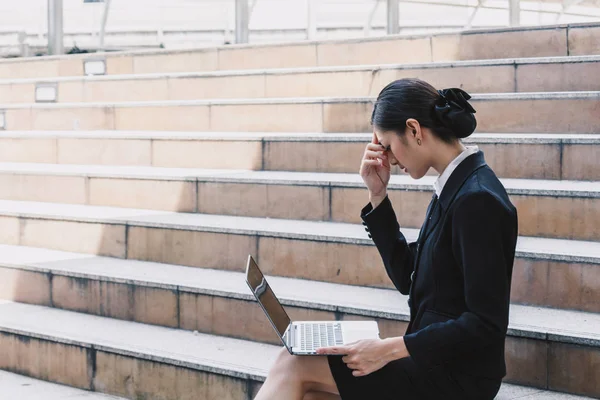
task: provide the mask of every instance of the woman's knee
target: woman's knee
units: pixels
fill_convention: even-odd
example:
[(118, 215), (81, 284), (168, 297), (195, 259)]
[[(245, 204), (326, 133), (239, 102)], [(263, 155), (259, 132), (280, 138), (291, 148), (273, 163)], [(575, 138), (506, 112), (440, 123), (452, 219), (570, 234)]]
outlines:
[(282, 376), (291, 378), (296, 377), (300, 378), (301, 362), (301, 357), (296, 356), (292, 355), (288, 352), (286, 348), (282, 348), (279, 353), (273, 364), (269, 373), (270, 376)]
[(322, 360), (317, 360), (318, 357), (296, 356), (291, 354), (284, 348), (282, 348), (277, 357), (270, 371), (269, 375), (276, 376), (280, 376), (286, 379), (293, 379), (303, 383), (307, 383), (315, 381), (315, 373), (318, 373), (315, 363)]

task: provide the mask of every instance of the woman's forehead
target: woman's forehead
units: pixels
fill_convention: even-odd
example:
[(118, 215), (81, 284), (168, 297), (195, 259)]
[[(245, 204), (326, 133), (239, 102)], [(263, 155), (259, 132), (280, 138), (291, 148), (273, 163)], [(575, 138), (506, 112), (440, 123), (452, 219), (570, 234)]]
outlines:
[(374, 133), (380, 142), (383, 140), (388, 139), (392, 136), (396, 135), (391, 131), (382, 131), (378, 129), (374, 128)]

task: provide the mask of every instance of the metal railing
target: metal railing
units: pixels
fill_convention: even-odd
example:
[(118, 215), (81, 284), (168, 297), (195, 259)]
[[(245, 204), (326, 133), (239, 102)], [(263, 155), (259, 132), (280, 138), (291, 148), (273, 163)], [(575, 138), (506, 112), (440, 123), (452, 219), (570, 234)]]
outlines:
[[(234, 13), (233, 24), (225, 22), (220, 34), (225, 38), (231, 34), (236, 43), (248, 43), (252, 34), (255, 39), (260, 35), (266, 35), (270, 32), (279, 37), (287, 36), (300, 40), (302, 36), (306, 39), (315, 39), (327, 32), (332, 32), (336, 30), (357, 33), (362, 31), (362, 35), (369, 36), (373, 34), (397, 34), (411, 27), (418, 27), (425, 31), (437, 27), (442, 28), (441, 24), (407, 26), (405, 9), (413, 3), (415, 7), (432, 6), (441, 6), (466, 10), (462, 26), (445, 23), (447, 29), (472, 28), (482, 9), (493, 10), (500, 12), (507, 12), (508, 19), (503, 25), (518, 26), (522, 21), (523, 15), (534, 13), (541, 15), (550, 15), (554, 23), (559, 22), (565, 16), (577, 17), (587, 15), (575, 9), (582, 0), (564, 0), (560, 8), (547, 6), (545, 2), (536, 8), (519, 0), (507, 0), (504, 4), (492, 0), (466, 0), (462, 2), (451, 0), (403, 0), (401, 4), (398, 0), (362, 0), (360, 4), (366, 4), (367, 9), (363, 23), (343, 24), (337, 23), (341, 26), (328, 25), (319, 20), (317, 16), (318, 9), (324, 5), (324, 0), (295, 0), (295, 2), (303, 2), (305, 10), (305, 26), (303, 35), (298, 35), (300, 27), (290, 27), (274, 30), (256, 28), (250, 29), (250, 24), (258, 4), (264, 1), (270, 6), (267, 0), (230, 0), (228, 4), (223, 0), (224, 7), (231, 7)], [(48, 32), (47, 45), (49, 54), (59, 54), (63, 52), (64, 33), (62, 17), (63, 13), (63, 0), (43, 0), (48, 2)], [(92, 50), (105, 49), (108, 34), (107, 27), (112, 0), (104, 0), (100, 24), (100, 29), (87, 35), (83, 33), (69, 33), (70, 38), (97, 37), (97, 44), (86, 47)], [(167, 34), (174, 38), (173, 30), (165, 28), (161, 10), (174, 6), (167, 0), (156, 0), (159, 5), (159, 25), (156, 29), (156, 39), (150, 39), (151, 31), (131, 29), (137, 34), (148, 38), (147, 45), (156, 47), (164, 42)], [(30, 34), (19, 33), (19, 42), (14, 45), (19, 46), (24, 54)], [(187, 28), (178, 33), (182, 36), (199, 36), (202, 30)], [(110, 31), (114, 49), (115, 30)], [(40, 31), (37, 42), (43, 39), (43, 35)], [(358, 3), (360, 0), (348, 0), (348, 3)], [(600, 11), (595, 19), (600, 20)], [(401, 22), (401, 11), (405, 22)], [(261, 5), (263, 14), (266, 6)], [(214, 28), (214, 32), (219, 32), (219, 28)], [(124, 31), (122, 35), (130, 34)], [(382, 22), (382, 13), (385, 17)]]

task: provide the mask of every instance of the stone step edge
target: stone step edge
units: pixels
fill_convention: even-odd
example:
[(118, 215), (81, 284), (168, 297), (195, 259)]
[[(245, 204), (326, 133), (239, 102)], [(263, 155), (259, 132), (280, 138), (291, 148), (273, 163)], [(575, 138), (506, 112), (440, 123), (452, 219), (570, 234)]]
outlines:
[(375, 38), (356, 38), (297, 41), (291, 41), (272, 43), (242, 44), (236, 44), (186, 49), (175, 49), (163, 50), (153, 49), (131, 50), (112, 52), (101, 52), (90, 54), (84, 54), (49, 56), (6, 59), (0, 60), (0, 64), (5, 63), (13, 63), (37, 61), (52, 61), (68, 59), (94, 60), (103, 59), (107, 57), (147, 56), (153, 55), (162, 56), (190, 53), (218, 52), (245, 49), (253, 49), (286, 47), (290, 46), (297, 47), (316, 45), (346, 44), (376, 42), (384, 42), (398, 40), (431, 39), (435, 37), (452, 36), (464, 36), (482, 34), (488, 34), (512, 32), (532, 32), (545, 30), (591, 28), (600, 26), (597, 22), (586, 22), (580, 23), (557, 24), (536, 26), (526, 26), (491, 28), (470, 29), (453, 32), (410, 34), (389, 35)]
[[(54, 265), (38, 265), (34, 262), (8, 262), (0, 257), (0, 267), (67, 277), (84, 279), (154, 288), (240, 300), (256, 301), (246, 286), (244, 273), (238, 272), (138, 261), (125, 260), (98, 256), (90, 257), (85, 254), (57, 251), (25, 246), (0, 245), (4, 253), (26, 251), (52, 254), (64, 254), (67, 262), (82, 257), (79, 261), (83, 268), (60, 267), (60, 261), (51, 261)], [(298, 307), (322, 311), (348, 313), (373, 318), (381, 318), (405, 322), (409, 321), (409, 312), (406, 302), (407, 297), (402, 295), (391, 289), (360, 287), (331, 283), (309, 281), (300, 279), (268, 276), (273, 288), (284, 306)], [(551, 326), (512, 323), (508, 329), (508, 335), (516, 337), (600, 347), (600, 335), (584, 331), (568, 330), (559, 330)], [(555, 314), (555, 318), (572, 321), (579, 319), (578, 327), (582, 326), (586, 320), (597, 314), (582, 312), (512, 304), (511, 315), (530, 315), (536, 313)], [(373, 300), (370, 304), (353, 304), (352, 299), (362, 296), (371, 296), (375, 298), (388, 295), (395, 296), (402, 300), (396, 310), (381, 308), (377, 309)], [(294, 286), (302, 285), (300, 292), (315, 293), (331, 293), (350, 292), (346, 295), (340, 294), (333, 299), (319, 298), (315, 299), (301, 298), (288, 290)], [(158, 264), (162, 270), (172, 270), (169, 276), (173, 282), (161, 282), (161, 277), (151, 274)], [(85, 265), (93, 260), (104, 262), (102, 274), (84, 269)], [(123, 265), (135, 262), (136, 271), (145, 268), (143, 276), (123, 273)], [(236, 282), (238, 287), (218, 287), (210, 282), (230, 281), (232, 279)], [(190, 274), (199, 279), (192, 285), (186, 281)], [(176, 282), (177, 275), (184, 275), (178, 278), (184, 282)], [(310, 285), (319, 290), (307, 290)]]
[[(101, 206), (76, 205), (70, 204), (0, 200), (0, 216), (45, 220), (96, 223), (111, 225), (123, 225), (129, 227), (139, 227), (251, 236), (359, 245), (374, 246), (372, 240), (367, 238), (362, 226), (357, 224), (330, 222), (304, 221), (285, 219), (246, 217), (192, 213), (183, 213)], [(517, 246), (516, 257), (563, 262), (600, 264), (600, 243), (597, 242), (520, 236)], [(401, 229), (408, 240), (415, 240), (418, 234), (418, 229)], [(184, 215), (187, 223), (168, 221)], [(92, 212), (100, 213), (105, 212), (112, 216), (89, 216)], [(243, 223), (261, 228), (242, 228), (239, 223)], [(335, 230), (336, 234), (323, 233), (323, 227), (327, 227), (330, 231)], [(547, 250), (565, 247), (562, 253)], [(300, 230), (282, 229), (283, 224), (287, 228), (293, 225)], [(592, 251), (585, 254), (581, 251), (582, 247)], [(50, 212), (37, 211), (44, 208), (54, 210)], [(270, 224), (273, 228), (265, 229), (265, 224)], [(354, 230), (354, 235), (347, 233)], [(77, 209), (80, 213), (72, 213)], [(68, 209), (71, 213), (63, 212)], [(189, 222), (195, 219), (196, 223)]]
[(42, 84), (70, 82), (98, 82), (130, 80), (135, 81), (165, 79), (203, 78), (276, 75), (307, 74), (349, 72), (360, 72), (396, 70), (435, 69), (469, 67), (469, 68), (482, 67), (505, 66), (534, 65), (595, 63), (600, 61), (600, 55), (586, 55), (580, 56), (541, 57), (493, 59), (426, 62), (428, 63), (376, 64), (306, 67), (249, 69), (243, 70), (225, 70), (186, 72), (170, 72), (127, 74), (101, 75), (88, 76), (82, 75), (78, 76), (30, 78), (0, 79), (0, 85), (37, 83)]
[[(55, 332), (49, 333), (44, 333), (44, 328), (33, 329), (15, 324), (7, 324), (0, 321), (0, 332), (22, 336), (95, 350), (150, 361), (158, 362), (210, 373), (215, 373), (236, 378), (253, 380), (261, 382), (266, 378), (266, 370), (258, 368), (253, 369), (231, 364), (227, 368), (214, 360), (205, 359), (197, 360), (202, 362), (192, 362), (179, 358), (174, 355), (168, 356), (155, 354), (151, 354), (148, 348), (146, 353), (135, 349), (135, 346), (119, 343), (102, 343), (98, 340), (85, 340), (65, 334), (61, 335)], [(65, 315), (70, 315), (75, 319), (80, 315), (84, 315), (88, 318), (100, 319), (104, 320), (104, 324), (109, 324), (118, 321), (123, 326), (128, 324), (137, 325), (144, 325), (146, 330), (162, 330), (181, 331), (176, 329), (150, 325), (79, 313), (65, 310), (50, 309)], [(231, 342), (244, 342), (255, 345), (259, 344), (249, 341), (219, 336), (222, 341)], [(216, 335), (189, 332), (190, 335), (208, 337), (216, 337)], [(51, 309), (45, 306), (26, 305), (32, 308)], [(274, 350), (277, 346), (259, 343), (263, 347), (270, 347)], [(11, 303), (0, 301), (0, 311), (2, 304)]]
[[(285, 141), (304, 142), (356, 142), (365, 143), (371, 140), (373, 134), (363, 133), (318, 133), (314, 132), (298, 133), (281, 132), (283, 133), (225, 132), (137, 131), (100, 130), (96, 131), (0, 131), (0, 139), (83, 139), (128, 140), (159, 140), (242, 141), (283, 142)], [(600, 144), (600, 134), (553, 133), (549, 134), (535, 133), (495, 133), (475, 133), (462, 141), (466, 143), (497, 144)]]
[(6, 371), (0, 370), (0, 386), (3, 392), (12, 395), (12, 399), (20, 399), (31, 400), (35, 399), (48, 398), (41, 394), (43, 393), (55, 400), (64, 400), (85, 398), (85, 400), (127, 400), (124, 398), (97, 392), (92, 392), (85, 390), (67, 386), (62, 384), (53, 383)]
[[(213, 359), (196, 359), (192, 362), (178, 354), (163, 355), (155, 348), (161, 348), (161, 344), (158, 340), (155, 347), (143, 349), (122, 341), (112, 342), (108, 344), (93, 338), (85, 339), (71, 338), (66, 335), (55, 332), (51, 333), (44, 333), (44, 328), (5, 323), (0, 323), (0, 331), (26, 338), (30, 338), (89, 349), (151, 362), (156, 362), (183, 368), (262, 383), (266, 378), (267, 370), (265, 366), (246, 367), (225, 362), (217, 362)], [(195, 337), (200, 337), (207, 341), (217, 338), (220, 344), (242, 347), (246, 352), (250, 348), (252, 353), (261, 353), (262, 357), (273, 360), (280, 348), (279, 346), (270, 345), (213, 335), (199, 334)], [(102, 317), (85, 315), (85, 319), (92, 318), (101, 322), (104, 326), (112, 324), (122, 329), (129, 329), (141, 324), (127, 321), (119, 321), (116, 325), (113, 319)], [(502, 385), (505, 390), (531, 389), (532, 393), (527, 395), (521, 395), (517, 398), (525, 398), (529, 395), (553, 394), (558, 393), (541, 389), (537, 389), (503, 383)], [(52, 312), (64, 316), (68, 316), (75, 320), (83, 319), (84, 315), (69, 311), (51, 309)], [(174, 329), (152, 326), (144, 326), (145, 330), (151, 334), (156, 332), (179, 331)], [(583, 400), (589, 398), (561, 392), (560, 396), (566, 400)], [(26, 309), (37, 310), (43, 310), (47, 307), (26, 305)], [(516, 400), (516, 396), (510, 398)]]
[[(374, 102), (376, 97), (317, 97), (261, 98), (215, 99), (181, 100), (149, 101), (88, 102), (72, 103), (34, 103), (0, 104), (0, 110), (23, 109), (62, 109), (85, 108), (122, 108), (190, 106), (217, 106), (240, 105), (291, 105), (300, 104), (304, 105), (315, 104), (325, 105), (350, 103), (359, 104), (370, 104)], [(574, 91), (572, 92), (536, 92), (500, 93), (472, 94), (472, 101), (520, 101), (543, 100), (595, 100), (600, 99), (600, 91)]]
[[(141, 166), (119, 166), (30, 163), (0, 163), (0, 175), (37, 176), (53, 176), (134, 180), (153, 180), (204, 183), (224, 183), (299, 186), (309, 186), (325, 188), (365, 188), (363, 182), (359, 179), (357, 174), (343, 173), (298, 172), (278, 171), (230, 170)], [(512, 195), (545, 196), (575, 198), (600, 198), (600, 182), (590, 181), (576, 181), (529, 179), (500, 178), (508, 193)], [(408, 180), (403, 176), (393, 175), (388, 189), (399, 190), (433, 192), (434, 177), (426, 177), (419, 181)]]

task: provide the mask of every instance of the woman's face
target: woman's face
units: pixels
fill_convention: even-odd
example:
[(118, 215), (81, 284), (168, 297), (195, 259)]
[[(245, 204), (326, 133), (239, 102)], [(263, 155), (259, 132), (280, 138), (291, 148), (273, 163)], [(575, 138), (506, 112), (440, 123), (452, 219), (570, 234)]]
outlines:
[(403, 137), (392, 131), (381, 131), (376, 128), (374, 130), (380, 144), (384, 146), (386, 150), (386, 154), (391, 165), (397, 165), (414, 179), (419, 179), (426, 175), (431, 166), (429, 163), (422, 145), (418, 146), (417, 139), (420, 139), (423, 145), (419, 130), (419, 137), (408, 130)]

